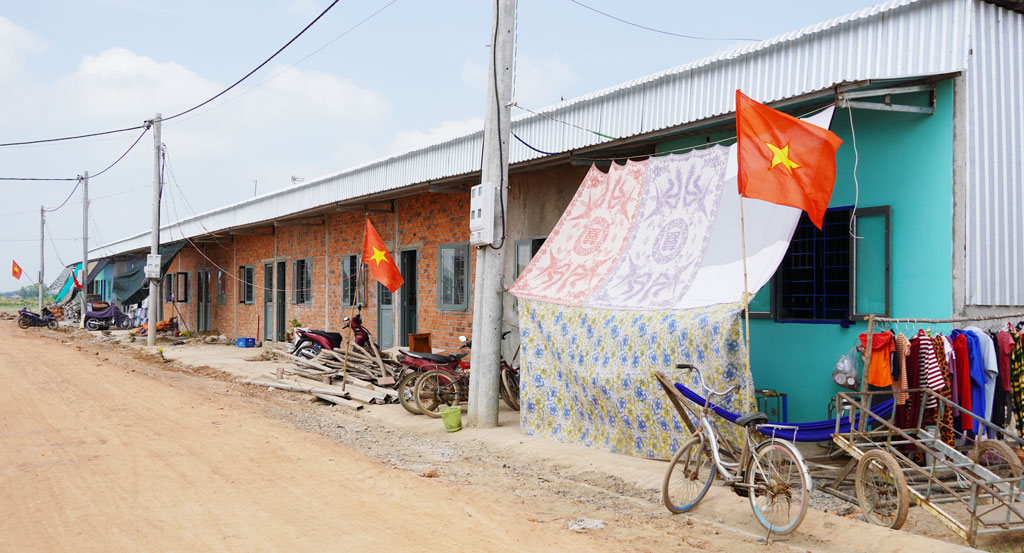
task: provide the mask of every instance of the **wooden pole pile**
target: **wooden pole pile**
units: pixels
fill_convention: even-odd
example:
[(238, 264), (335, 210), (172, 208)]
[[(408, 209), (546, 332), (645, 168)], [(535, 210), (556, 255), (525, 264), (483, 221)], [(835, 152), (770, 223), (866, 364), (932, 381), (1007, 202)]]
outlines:
[[(385, 386), (374, 384), (373, 380), (381, 380), (380, 366), (372, 358), (358, 359), (364, 355), (355, 351), (350, 353), (348, 374), (345, 379), (347, 386), (332, 385), (332, 379), (342, 380), (344, 363), (337, 361), (343, 358), (338, 351), (323, 351), (314, 361), (276, 350), (270, 349), (273, 353), (296, 363), (294, 368), (278, 368), (276, 372), (268, 373), (268, 380), (251, 380), (244, 383), (312, 394), (322, 400), (358, 410), (365, 405), (393, 403), (398, 402), (398, 393), (393, 389), (394, 385)], [(379, 359), (388, 374), (399, 374), (401, 365), (391, 360), (386, 361)], [(369, 378), (359, 378), (363, 374), (368, 374)]]

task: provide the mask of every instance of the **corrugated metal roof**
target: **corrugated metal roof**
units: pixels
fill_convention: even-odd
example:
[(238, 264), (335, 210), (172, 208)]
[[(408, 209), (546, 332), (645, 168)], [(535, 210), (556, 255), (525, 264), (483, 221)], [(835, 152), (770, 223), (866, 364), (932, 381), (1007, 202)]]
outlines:
[[(557, 154), (607, 141), (591, 133), (551, 119), (556, 119), (611, 136), (625, 138), (670, 128), (733, 112), (734, 92), (738, 87), (762, 102), (772, 102), (830, 88), (840, 83), (870, 79), (892, 79), (957, 72), (966, 68), (968, 34), (972, 0), (894, 0), (828, 21), (604, 89), (540, 110), (545, 116), (530, 114), (513, 118), (512, 131), (540, 150)], [(161, 228), (161, 242), (274, 219), (291, 214), (402, 187), (479, 171), (481, 160), (482, 130), (466, 135), (405, 152), (207, 212)], [(92, 255), (109, 255), (148, 247), (148, 231), (91, 250)], [(510, 146), (510, 162), (514, 164), (544, 156), (514, 141)]]
[(972, 50), (969, 62), (967, 85), (967, 203), (966, 214), (967, 234), (966, 293), (967, 303), (973, 305), (1024, 305), (1024, 165), (1021, 157), (1024, 150), (1024, 20), (1024, 14), (1008, 11), (991, 4), (979, 4), (974, 12)]

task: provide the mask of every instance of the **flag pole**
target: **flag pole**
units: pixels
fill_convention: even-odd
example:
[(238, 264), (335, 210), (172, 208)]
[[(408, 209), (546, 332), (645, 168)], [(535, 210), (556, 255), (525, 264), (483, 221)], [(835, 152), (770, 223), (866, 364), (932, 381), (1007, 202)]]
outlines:
[(750, 295), (748, 287), (747, 254), (746, 255), (745, 235), (744, 198), (741, 193), (739, 200), (740, 206), (741, 238), (741, 245), (743, 261), (744, 293), (743, 297), (744, 309), (747, 369), (751, 372), (750, 338), (749, 315), (749, 305)]
[[(358, 301), (358, 294), (360, 279), (362, 272), (363, 261), (360, 255), (360, 260), (357, 264), (357, 269), (353, 288), (352, 301), (349, 314), (349, 332), (346, 337), (345, 347), (345, 355), (343, 367), (342, 382), (342, 391), (345, 391), (346, 384), (349, 353), (351, 350), (351, 339), (355, 332), (351, 326), (354, 315), (355, 308)], [(364, 243), (365, 241), (365, 229), (364, 231)]]
[[(355, 308), (358, 301), (358, 294), (360, 279), (362, 272), (362, 267), (365, 260), (360, 256), (355, 276), (352, 299), (349, 316), (349, 332), (346, 337), (345, 346), (345, 355), (342, 372), (342, 391), (345, 391), (346, 384), (349, 353), (351, 350), (351, 337), (355, 334), (351, 326)], [(364, 224), (364, 238), (363, 242), (365, 250), (366, 234), (366, 228)]]

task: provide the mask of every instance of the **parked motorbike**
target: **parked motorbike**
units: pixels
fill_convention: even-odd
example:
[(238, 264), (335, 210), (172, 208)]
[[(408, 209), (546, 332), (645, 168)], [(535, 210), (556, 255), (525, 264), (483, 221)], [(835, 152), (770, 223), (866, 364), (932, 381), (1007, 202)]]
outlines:
[(295, 328), (296, 341), (293, 353), (294, 355), (308, 359), (313, 359), (318, 355), (321, 349), (332, 349), (340, 347), (343, 341), (343, 336), (339, 333), (308, 329)]
[[(401, 350), (397, 359), (405, 365), (415, 370), (405, 375), (397, 387), (400, 402), (407, 411), (413, 414), (425, 414), (432, 417), (440, 417), (439, 411), (441, 407), (467, 400), (468, 394), (468, 382), (470, 374), (470, 363), (462, 360), (468, 353), (451, 353), (442, 355)], [(500, 364), (499, 396), (512, 409), (519, 410), (518, 370), (511, 366), (502, 358)], [(458, 349), (471, 348), (472, 341), (461, 335), (458, 339), (464, 343)], [(506, 331), (501, 336), (503, 340), (511, 331)], [(424, 378), (432, 382), (421, 383)]]
[[(295, 335), (296, 339), (292, 354), (308, 359), (313, 359), (318, 355), (321, 349), (333, 349), (342, 347), (344, 336), (340, 333), (300, 328), (295, 328)], [(356, 316), (342, 318), (345, 323), (342, 329), (351, 328), (356, 344), (365, 349), (370, 350), (371, 335), (368, 330), (363, 326), (360, 312), (362, 305), (358, 305)]]
[(132, 328), (132, 319), (121, 311), (116, 305), (110, 305), (104, 309), (97, 311), (88, 308), (85, 314), (85, 328), (92, 331), (101, 330), (105, 330), (113, 326), (122, 329), (128, 329)]
[(26, 307), (19, 310), (18, 324), (21, 329), (26, 329), (33, 326), (45, 326), (54, 330), (58, 328), (58, 323), (49, 309), (44, 307), (41, 315), (31, 312)]
[[(400, 350), (400, 354), (395, 358), (405, 366), (413, 370), (406, 373), (399, 382), (397, 389), (400, 403), (407, 411), (413, 414), (424, 414), (416, 404), (413, 393), (417, 379), (426, 372), (435, 369), (442, 369), (452, 373), (460, 370), (468, 371), (471, 363), (462, 360), (469, 352), (460, 353), (438, 354)], [(459, 336), (460, 341), (464, 342), (458, 349), (467, 349), (471, 347), (471, 340), (467, 340), (465, 336)]]
[(362, 325), (361, 312), (362, 304), (357, 307), (357, 312), (351, 320), (347, 317), (343, 318), (345, 325), (341, 328), (351, 328), (353, 333), (356, 344), (365, 349), (370, 349), (371, 336), (368, 330)]

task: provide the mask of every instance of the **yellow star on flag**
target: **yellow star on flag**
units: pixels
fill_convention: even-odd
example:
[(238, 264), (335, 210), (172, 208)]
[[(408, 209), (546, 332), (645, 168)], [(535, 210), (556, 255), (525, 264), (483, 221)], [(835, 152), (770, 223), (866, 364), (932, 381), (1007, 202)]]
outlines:
[(387, 261), (387, 254), (386, 250), (379, 250), (373, 246), (372, 248), (374, 253), (370, 258), (371, 261), (376, 261), (378, 266), (380, 265), (381, 261)]
[(777, 165), (782, 164), (791, 175), (794, 169), (800, 167), (800, 165), (793, 161), (790, 157), (789, 149), (790, 145), (788, 144), (781, 149), (773, 144), (766, 142), (765, 144), (773, 154), (770, 169), (774, 169)]

